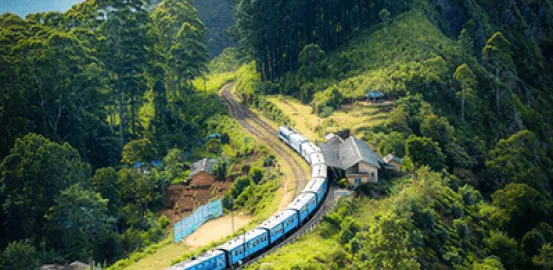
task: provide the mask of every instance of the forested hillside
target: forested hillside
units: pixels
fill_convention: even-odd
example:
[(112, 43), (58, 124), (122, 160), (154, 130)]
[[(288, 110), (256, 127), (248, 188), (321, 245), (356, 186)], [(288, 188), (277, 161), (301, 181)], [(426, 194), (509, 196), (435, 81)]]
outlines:
[[(92, 260), (119, 270), (152, 252), (170, 233), (171, 220), (158, 213), (165, 208), (166, 187), (172, 184), (185, 185), (190, 163), (207, 155), (218, 159), (217, 181), (235, 180), (223, 197), (227, 209), (269, 216), (277, 207), (274, 198), (280, 182), (277, 171), (265, 172), (276, 163), (268, 150), (253, 143), (230, 118), (216, 92), (224, 84), (236, 78), (236, 94), (241, 100), (280, 124), (295, 125), (321, 140), (326, 131), (357, 134), (381, 155), (393, 153), (403, 159), (403, 176), (384, 178), (380, 183), (360, 186), (351, 200), (342, 200), (336, 209), (311, 233), (256, 263), (254, 269), (553, 269), (553, 2), (549, 0), (315, 0), (162, 0), (89, 0), (65, 12), (34, 13), (22, 18), (10, 13), (0, 15), (0, 216), (0, 269), (33, 269), (42, 264)], [(296, 122), (298, 110), (287, 115), (276, 102), (303, 105), (315, 121)], [(384, 110), (365, 100), (370, 90), (381, 90), (387, 100)], [(358, 118), (352, 130), (341, 130), (348, 121), (336, 122), (344, 118)], [(186, 259), (202, 250), (184, 254), (179, 260)], [(236, 41), (238, 48), (224, 48)]]
[[(365, 95), (372, 90), (382, 91), (395, 107), (383, 122), (357, 127), (355, 131), (383, 155), (393, 152), (404, 159), (405, 177), (361, 188), (362, 193), (350, 209), (329, 217), (317, 232), (254, 266), (268, 269), (295, 268), (325, 269), (330, 265), (334, 268), (379, 269), (453, 268), (472, 269), (550, 269), (552, 265), (553, 186), (553, 114), (552, 66), (553, 62), (553, 6), (551, 1), (412, 1), (236, 1), (237, 28), (240, 46), (255, 59), (254, 68), (261, 77), (243, 76), (237, 80), (245, 87), (237, 88), (243, 101), (263, 110), (268, 107), (263, 95), (284, 94), (308, 104), (323, 121), (315, 126), (301, 124), (315, 132), (337, 125), (325, 118), (337, 112), (355, 117), (361, 115), (349, 109), (365, 101)], [(268, 113), (280, 119), (278, 110), (266, 109)]]
[(236, 44), (231, 38), (231, 33), (229, 28), (234, 24), (233, 1), (231, 0), (194, 0), (193, 3), (198, 12), (199, 18), (204, 22), (206, 29), (207, 48), (209, 53), (210, 59), (220, 54), (227, 47), (235, 46)]
[[(205, 41), (205, 26), (198, 17), (191, 1), (172, 0), (156, 1), (131, 0), (127, 1), (96, 0), (83, 2), (64, 13), (52, 12), (30, 14), (24, 19), (8, 12), (0, 16), (0, 195), (2, 223), (0, 233), (0, 269), (33, 269), (43, 263), (66, 263), (78, 260), (108, 265), (167, 237), (170, 231), (168, 218), (157, 213), (164, 207), (165, 188), (172, 183), (182, 184), (186, 178), (189, 164), (206, 155), (222, 158), (217, 171), (225, 181), (226, 172), (254, 153), (263, 162), (265, 154), (253, 149), (254, 145), (244, 145), (244, 137), (234, 121), (225, 116), (226, 112), (215, 91), (229, 79), (209, 81), (210, 89), (204, 91), (204, 84), (196, 81), (207, 73), (208, 57)], [(224, 138), (207, 147), (206, 138), (215, 132)], [(263, 170), (252, 168), (258, 182), (263, 180)]]

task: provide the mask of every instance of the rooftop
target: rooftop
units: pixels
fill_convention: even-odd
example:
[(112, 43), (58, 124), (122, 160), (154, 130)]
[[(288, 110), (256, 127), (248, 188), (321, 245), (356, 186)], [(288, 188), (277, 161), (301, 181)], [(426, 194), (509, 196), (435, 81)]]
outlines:
[(340, 144), (320, 143), (319, 145), (324, 155), (327, 165), (345, 170), (362, 161), (371, 165), (379, 169), (381, 168), (380, 164), (385, 163), (380, 156), (371, 149), (369, 145), (353, 136), (350, 137)]
[(191, 163), (191, 168), (190, 172), (189, 177), (191, 177), (201, 172), (206, 172), (210, 174), (212, 174), (213, 165), (217, 162), (215, 159), (209, 158), (205, 158), (203, 159), (198, 161), (192, 164)]
[(367, 98), (383, 98), (384, 96), (385, 95), (381, 92), (376, 90), (373, 90), (369, 92), (366, 95)]
[(403, 162), (403, 160), (395, 155), (396, 154), (391, 153), (389, 154), (382, 159), (387, 163), (391, 163), (389, 162), (394, 161), (400, 164), (404, 163)]

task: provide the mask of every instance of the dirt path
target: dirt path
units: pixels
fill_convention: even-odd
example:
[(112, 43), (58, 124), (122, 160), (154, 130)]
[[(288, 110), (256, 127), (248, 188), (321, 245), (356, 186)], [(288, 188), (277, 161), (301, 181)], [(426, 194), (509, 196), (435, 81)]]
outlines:
[[(220, 240), (229, 235), (233, 233), (232, 228), (232, 219), (230, 215), (228, 215), (209, 221), (202, 225), (199, 229), (183, 240), (184, 243), (189, 246), (195, 248), (207, 245), (214, 241)], [(234, 223), (235, 231), (241, 227), (247, 225), (251, 219), (251, 216), (240, 215), (234, 214)]]
[[(208, 245), (212, 242), (222, 239), (228, 235), (232, 234), (231, 216), (225, 216), (209, 221), (203, 225), (196, 231), (179, 243), (172, 243), (157, 250), (155, 252), (125, 268), (127, 270), (156, 270), (165, 269), (171, 265), (171, 261), (181, 256), (187, 252), (191, 252), (198, 248)], [(251, 216), (235, 215), (234, 219), (236, 231), (243, 226), (247, 225), (251, 219)]]

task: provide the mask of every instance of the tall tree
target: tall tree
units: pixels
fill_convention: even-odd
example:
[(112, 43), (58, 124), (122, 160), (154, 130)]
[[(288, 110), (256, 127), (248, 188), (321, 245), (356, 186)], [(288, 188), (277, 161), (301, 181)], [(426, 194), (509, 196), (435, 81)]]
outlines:
[(145, 90), (145, 85), (144, 74), (148, 66), (152, 44), (148, 30), (148, 25), (150, 18), (146, 7), (146, 3), (142, 0), (130, 0), (125, 2), (117, 1), (111, 2), (99, 7), (107, 11), (100, 28), (100, 32), (106, 37), (105, 52), (102, 57), (104, 62), (110, 73), (111, 86), (114, 88), (113, 95), (118, 97), (119, 117), (119, 136), (123, 145), (125, 141), (128, 127), (125, 122), (126, 118), (125, 114), (127, 101), (130, 103), (130, 130), (133, 137), (137, 136), (136, 129), (136, 113), (141, 96)]
[(467, 97), (472, 97), (474, 94), (474, 89), (476, 86), (477, 80), (476, 82), (476, 77), (472, 71), (467, 64), (463, 64), (456, 68), (455, 72), (454, 77), (461, 87), (461, 94), (460, 92), (461, 100), (461, 121), (464, 122), (465, 120), (465, 105)]
[(512, 52), (510, 48), (510, 42), (505, 38), (501, 32), (496, 32), (487, 42), (482, 51), (483, 60), (488, 68), (495, 76), (496, 108), (497, 112), (500, 112), (501, 89), (506, 86), (502, 84), (502, 80), (516, 76), (516, 69), (512, 57)]
[(53, 204), (55, 199), (61, 191), (75, 183), (84, 183), (90, 173), (90, 166), (82, 161), (77, 151), (68, 144), (57, 144), (39, 135), (29, 134), (21, 139), (17, 139), (15, 145), (0, 166), (0, 190), (3, 201), (2, 205), (5, 216), (5, 222), (4, 233), (7, 240), (17, 240), (25, 238), (34, 239), (37, 243), (41, 241), (45, 226), (44, 215)]
[(75, 184), (61, 192), (55, 199), (55, 203), (44, 216), (48, 222), (47, 228), (50, 245), (69, 254), (66, 258), (75, 259), (81, 259), (90, 257), (97, 243), (105, 238), (109, 233), (107, 199), (103, 199), (100, 194), (83, 188), (80, 184)]

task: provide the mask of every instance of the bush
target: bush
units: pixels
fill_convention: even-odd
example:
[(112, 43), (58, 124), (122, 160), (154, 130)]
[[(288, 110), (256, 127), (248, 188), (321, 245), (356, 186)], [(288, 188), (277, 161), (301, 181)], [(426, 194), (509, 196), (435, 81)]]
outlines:
[(257, 184), (261, 181), (264, 175), (262, 169), (258, 168), (259, 167), (255, 167), (251, 170), (251, 174), (250, 175), (253, 181)]
[(335, 110), (333, 110), (335, 109), (329, 106), (325, 106), (325, 108), (324, 106), (319, 114), (320, 117), (325, 118), (326, 118), (333, 114)]
[(466, 222), (462, 220), (455, 220), (454, 219), (453, 224), (456, 230), (458, 236), (462, 239), (466, 238), (468, 236), (469, 230), (469, 229)]
[(11, 242), (2, 253), (0, 259), (0, 268), (5, 269), (22, 270), (33, 269), (37, 268), (40, 264), (38, 257), (38, 253), (35, 248), (30, 242), (26, 241), (19, 241), (17, 242)]
[(159, 228), (163, 229), (167, 228), (168, 225), (169, 227), (170, 222), (169, 217), (168, 219), (165, 215), (161, 215), (158, 220), (158, 222)]

